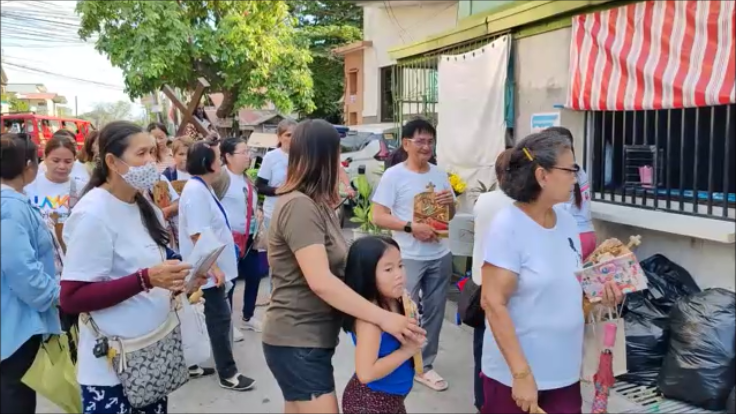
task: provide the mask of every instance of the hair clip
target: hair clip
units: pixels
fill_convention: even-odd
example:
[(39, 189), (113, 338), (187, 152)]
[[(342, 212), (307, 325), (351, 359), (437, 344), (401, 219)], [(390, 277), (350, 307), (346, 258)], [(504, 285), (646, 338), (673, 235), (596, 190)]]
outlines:
[(524, 147), (522, 150), (528, 159), (529, 161), (533, 161), (534, 159), (528, 149)]

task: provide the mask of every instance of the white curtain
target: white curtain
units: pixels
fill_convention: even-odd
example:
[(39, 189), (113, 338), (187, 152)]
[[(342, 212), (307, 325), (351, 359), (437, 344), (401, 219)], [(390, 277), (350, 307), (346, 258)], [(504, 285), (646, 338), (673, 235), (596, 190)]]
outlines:
[(496, 181), (494, 167), (497, 156), (505, 149), (506, 124), (505, 119), (505, 88), (510, 50), (510, 38), (507, 34), (480, 48), (461, 55), (441, 55), (438, 69), (438, 95), (437, 158), (439, 166), (448, 171), (458, 174), (467, 184), (467, 190), (460, 200), (460, 211), (470, 212), (478, 193), (473, 191), (481, 183), (489, 186)]

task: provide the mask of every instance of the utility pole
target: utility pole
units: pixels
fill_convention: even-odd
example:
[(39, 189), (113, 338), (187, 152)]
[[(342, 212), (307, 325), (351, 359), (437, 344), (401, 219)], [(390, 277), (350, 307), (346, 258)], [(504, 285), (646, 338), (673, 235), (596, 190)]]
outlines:
[(79, 97), (75, 96), (75, 118), (78, 117), (78, 98)]

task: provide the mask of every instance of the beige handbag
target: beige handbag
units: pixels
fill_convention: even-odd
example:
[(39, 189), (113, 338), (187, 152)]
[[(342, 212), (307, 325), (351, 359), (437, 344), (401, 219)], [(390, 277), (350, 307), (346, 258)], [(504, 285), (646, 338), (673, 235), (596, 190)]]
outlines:
[(593, 378), (598, 369), (601, 353), (603, 349), (603, 344), (606, 323), (612, 322), (617, 325), (616, 338), (613, 350), (613, 371), (614, 377), (627, 373), (626, 348), (624, 320), (618, 312), (608, 308), (605, 314), (601, 306), (599, 306), (591, 312), (584, 329), (583, 359), (581, 380), (593, 383)]

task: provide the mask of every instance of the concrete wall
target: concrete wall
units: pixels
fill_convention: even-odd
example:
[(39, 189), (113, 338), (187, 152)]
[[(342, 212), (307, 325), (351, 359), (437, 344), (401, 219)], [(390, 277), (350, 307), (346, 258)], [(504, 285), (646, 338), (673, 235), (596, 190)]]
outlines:
[[(571, 31), (567, 28), (518, 40), (515, 44), (514, 52), (517, 90), (516, 101), (516, 119), (515, 134), (518, 139), (530, 134), (530, 118), (533, 113), (557, 111), (555, 105), (564, 104), (568, 83), (569, 50)], [(661, 253), (688, 270), (702, 288), (718, 286), (735, 290), (736, 256), (733, 244), (727, 244), (626, 226), (616, 223), (596, 220), (596, 230), (600, 240), (611, 237), (627, 240), (629, 236), (637, 234), (642, 236), (643, 243), (637, 253), (641, 260), (656, 253)], [(584, 117), (582, 112), (560, 110), (562, 117), (562, 124), (570, 129), (576, 138), (576, 152), (580, 158), (583, 153)], [(733, 223), (724, 222), (723, 226), (734, 226)], [(632, 209), (635, 215), (637, 210)]]
[(400, 6), (398, 2), (393, 2), (391, 8), (386, 8), (384, 3), (378, 2), (374, 5), (364, 6), (364, 40), (369, 40), (373, 42), (373, 46), (364, 50), (364, 68), (363, 75), (365, 91), (363, 106), (364, 123), (369, 123), (366, 118), (372, 119), (380, 115), (380, 68), (396, 64), (389, 56), (387, 51), (396, 47), (413, 43), (455, 27), (457, 20), (457, 13), (458, 1), (436, 1)]

